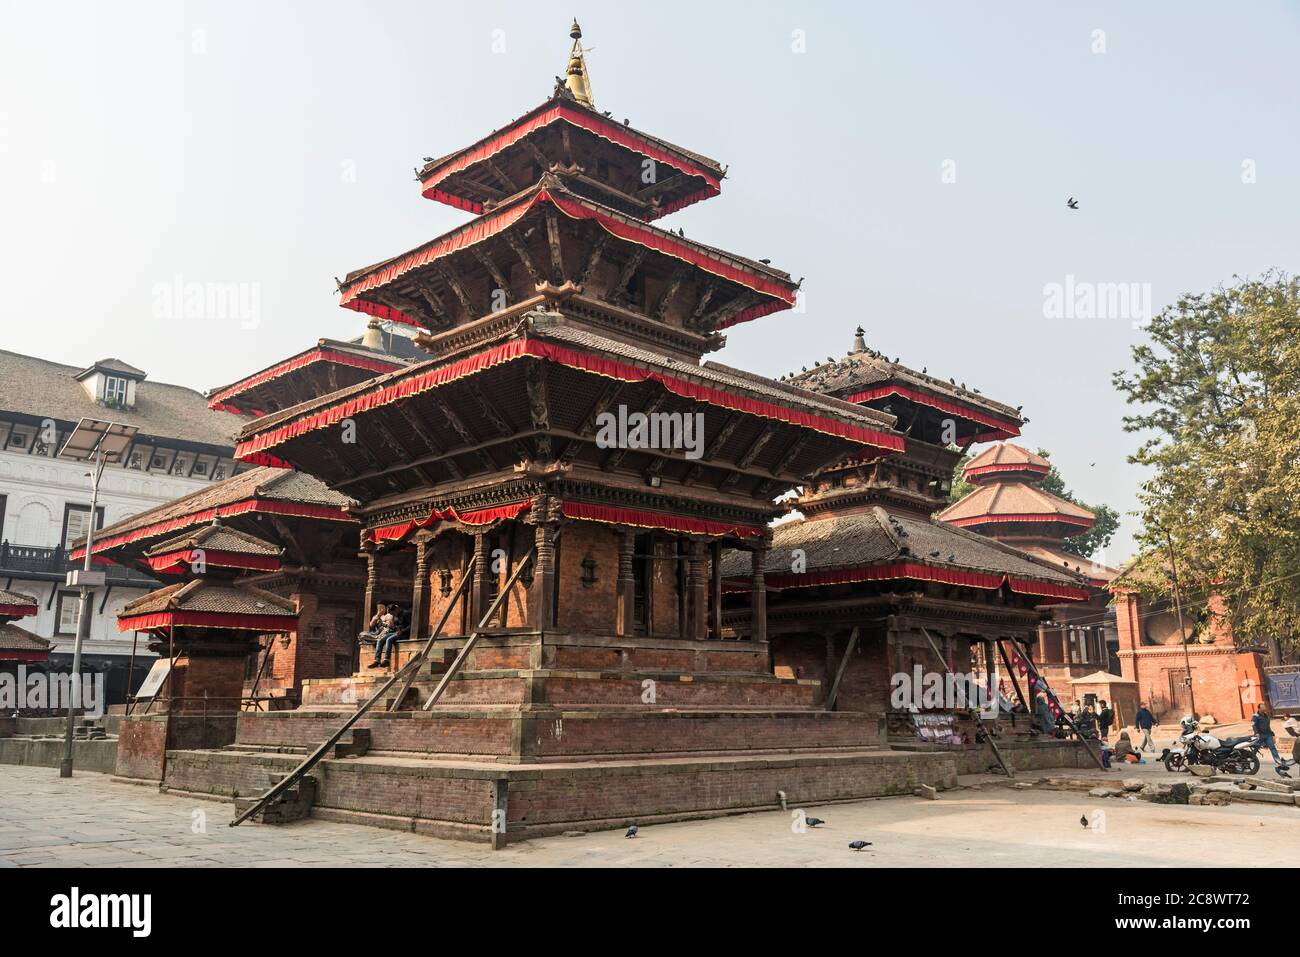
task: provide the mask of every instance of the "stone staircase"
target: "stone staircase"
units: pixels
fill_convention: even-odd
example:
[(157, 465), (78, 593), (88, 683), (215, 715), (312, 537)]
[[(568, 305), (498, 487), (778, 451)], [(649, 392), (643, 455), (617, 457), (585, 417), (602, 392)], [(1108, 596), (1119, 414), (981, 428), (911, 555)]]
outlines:
[[(265, 824), (283, 824), (308, 818), (318, 795), (318, 779), (311, 774), (303, 777), (269, 803), (263, 807), (253, 816), (253, 820)], [(235, 802), (236, 815), (241, 814), (257, 802), (260, 796), (254, 795), (247, 797), (236, 797)]]

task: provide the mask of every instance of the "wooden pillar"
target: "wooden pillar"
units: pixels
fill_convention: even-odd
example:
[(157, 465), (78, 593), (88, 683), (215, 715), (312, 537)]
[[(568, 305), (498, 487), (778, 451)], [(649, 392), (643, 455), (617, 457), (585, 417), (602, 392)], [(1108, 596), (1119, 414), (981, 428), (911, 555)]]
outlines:
[(768, 547), (754, 548), (751, 554), (751, 639), (757, 642), (765, 642), (767, 638), (766, 594), (764, 570), (768, 553)]
[(677, 609), (678, 613), (677, 638), (685, 638), (692, 637), (692, 631), (689, 623), (690, 619), (688, 606), (689, 602), (689, 593), (687, 569), (683, 547), (683, 539), (679, 536), (674, 538), (673, 543), (674, 558), (673, 565), (674, 577), (677, 587)]
[(491, 557), (488, 551), (488, 541), (486, 533), (476, 531), (473, 535), (474, 541), (474, 562), (471, 603), (471, 620), (468, 628), (469, 632), (475, 631), (490, 605), (489, 584), (492, 575), (491, 564)]
[(535, 527), (536, 554), (529, 616), (530, 624), (540, 632), (555, 626), (557, 608), (555, 602), (556, 574), (556, 546), (555, 541), (556, 525), (539, 522)]
[(710, 637), (716, 640), (722, 640), (722, 581), (721, 572), (722, 544), (720, 540), (716, 540), (710, 545), (711, 555), (711, 599), (709, 615), (709, 629)]
[(687, 594), (689, 601), (688, 635), (695, 640), (702, 640), (708, 637), (708, 623), (707, 612), (708, 608), (707, 577), (705, 558), (705, 547), (703, 542), (693, 540), (688, 542), (688, 557)]
[(415, 539), (416, 556), (411, 611), (411, 638), (422, 643), (428, 637), (429, 621), (430, 580), (429, 553), (430, 539), (420, 532)]
[[(376, 593), (378, 586), (378, 556), (376, 547), (372, 544), (364, 547), (360, 555), (366, 562), (366, 583), (363, 601), (362, 618), (358, 632), (367, 629), (375, 609)], [(361, 646), (356, 637), (352, 635), (354, 644), (352, 660), (352, 669), (354, 673), (360, 671), (361, 663)]]
[(633, 565), (635, 542), (635, 533), (628, 529), (623, 529), (618, 532), (618, 565), (616, 585), (617, 594), (616, 633), (620, 636), (630, 636), (634, 634), (635, 626), (634, 612), (635, 604), (635, 579)]

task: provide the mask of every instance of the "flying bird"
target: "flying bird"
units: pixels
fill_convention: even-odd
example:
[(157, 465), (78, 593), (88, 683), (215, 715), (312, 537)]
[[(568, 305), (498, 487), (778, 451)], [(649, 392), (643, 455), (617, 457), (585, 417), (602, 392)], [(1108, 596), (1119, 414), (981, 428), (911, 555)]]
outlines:
[(625, 838), (635, 838), (640, 830), (635, 823), (632, 823), (627, 830), (625, 834)]
[(1071, 209), (1076, 210), (1079, 208), (1078, 203), (1072, 196), (1067, 201), (1067, 207)]
[(848, 846), (855, 851), (859, 851), (859, 852), (872, 845), (872, 842), (860, 840), (856, 840), (851, 842), (850, 842)]

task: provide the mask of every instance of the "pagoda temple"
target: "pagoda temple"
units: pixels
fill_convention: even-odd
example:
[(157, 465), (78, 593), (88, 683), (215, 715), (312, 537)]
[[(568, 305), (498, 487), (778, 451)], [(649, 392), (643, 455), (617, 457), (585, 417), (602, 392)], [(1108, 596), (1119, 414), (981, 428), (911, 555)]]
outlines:
[[(341, 305), (379, 322), (409, 327), (421, 357), (387, 371), (347, 361), (327, 342), (212, 394), (212, 401), (250, 415), (235, 454), (272, 486), (272, 465), (347, 502), (333, 505), (359, 532), (364, 592), (340, 594), (364, 623), (379, 601), (402, 600), (412, 617), (390, 667), (304, 680), (299, 708), (240, 714), (234, 743), (219, 751), (170, 745), (164, 767), (118, 773), (162, 780), (167, 788), (246, 797), (278, 784), (307, 751), (352, 720), (361, 701), (377, 703), (315, 768), (315, 816), (499, 843), (581, 827), (612, 826), (911, 791), (919, 783), (953, 786), (958, 764), (949, 753), (889, 750), (879, 700), (845, 691), (854, 708), (828, 709), (822, 680), (774, 664), (769, 587), (794, 595), (782, 575), (771, 523), (787, 511), (777, 500), (798, 489), (826, 530), (861, 525), (860, 559), (833, 567), (875, 567), (908, 584), (905, 607), (965, 624), (940, 630), (955, 650), (974, 632), (997, 637), (1033, 628), (1035, 601), (1078, 594), (1078, 577), (963, 530), (934, 525), (940, 559), (908, 551), (928, 539), (928, 511), (945, 504), (954, 457), (943, 436), (954, 421), (960, 443), (1018, 434), (1013, 410), (898, 368), (878, 369), (856, 357), (842, 387), (816, 378), (780, 382), (705, 359), (725, 344), (725, 329), (790, 309), (800, 284), (787, 272), (655, 224), (664, 216), (720, 194), (725, 167), (597, 110), (577, 22), (566, 70), (545, 102), (488, 135), (417, 169), (422, 195), (473, 216), (460, 227), (347, 274), (339, 284)], [(112, 557), (167, 570), (178, 543), (159, 544), (171, 520), (195, 526), (212, 506), (196, 500), (134, 529), (107, 529)], [(347, 547), (327, 536), (299, 544), (306, 574)], [(288, 558), (301, 531), (268, 514)]]
[[(1008, 663), (1029, 653), (1045, 602), (1076, 602), (1089, 597), (1082, 580), (1071, 571), (933, 516), (950, 501), (951, 479), (957, 461), (971, 444), (1018, 434), (1022, 420), (1017, 410), (956, 383), (913, 370), (868, 348), (861, 327), (847, 356), (822, 362), (790, 377), (793, 384), (893, 416), (906, 444), (901, 454), (888, 457), (851, 457), (819, 471), (792, 503), (802, 518), (777, 525), (763, 571), (767, 588), (767, 630), (776, 672), (818, 680), (820, 701), (831, 708), (884, 715), (892, 742), (971, 740), (975, 727), (951, 705), (916, 710), (891, 704), (891, 678), (915, 672), (999, 672), (1008, 685), (1017, 682)], [(743, 635), (752, 625), (744, 593), (744, 569), (734, 556), (723, 569), (737, 603), (724, 619)], [(1027, 695), (1027, 684), (1018, 683), (1016, 694)]]
[(38, 611), (37, 601), (29, 595), (0, 589), (0, 668), (10, 664), (44, 663), (49, 657), (50, 642), (15, 624), (20, 619), (36, 615)]
[[(1051, 607), (1048, 619), (1039, 625), (1034, 658), (1045, 678), (1071, 701), (1090, 693), (1071, 691), (1071, 682), (1103, 672), (1119, 676), (1118, 641), (1107, 586), (1119, 572), (1064, 549), (1063, 542), (1092, 528), (1095, 514), (1038, 486), (1052, 468), (1047, 459), (1008, 441), (991, 446), (969, 460), (963, 470), (963, 477), (977, 488), (939, 513), (938, 519), (1005, 543), (1044, 562), (1085, 577), (1089, 594), (1086, 601)], [(1107, 701), (1116, 693), (1099, 693)]]

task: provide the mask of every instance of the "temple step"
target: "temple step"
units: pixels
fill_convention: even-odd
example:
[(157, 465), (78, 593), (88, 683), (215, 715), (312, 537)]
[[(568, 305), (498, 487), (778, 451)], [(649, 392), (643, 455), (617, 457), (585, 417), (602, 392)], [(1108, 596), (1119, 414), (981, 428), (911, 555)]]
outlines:
[[(316, 778), (309, 775), (300, 779), (253, 815), (253, 820), (265, 824), (284, 824), (303, 819), (309, 816), (318, 794), (318, 783)], [(237, 797), (235, 801), (236, 816), (241, 814), (258, 802), (259, 796)]]
[(369, 750), (371, 745), (371, 735), (369, 730), (364, 728), (353, 728), (345, 737), (334, 745), (334, 758), (348, 758), (364, 756)]

